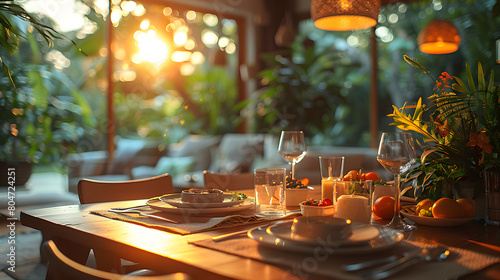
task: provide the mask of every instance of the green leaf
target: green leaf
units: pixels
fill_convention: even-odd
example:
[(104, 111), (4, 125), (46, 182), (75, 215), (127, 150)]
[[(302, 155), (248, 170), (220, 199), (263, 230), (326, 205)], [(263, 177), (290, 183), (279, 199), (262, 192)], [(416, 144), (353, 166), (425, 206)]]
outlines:
[(466, 63), (467, 80), (468, 82), (469, 87), (472, 93), (476, 92), (476, 89), (475, 84), (473, 79), (472, 74), (469, 63)]
[(14, 87), (15, 88), (16, 88), (15, 84), (12, 78), (10, 71), (8, 67), (3, 61), (0, 56), (0, 60), (2, 64), (4, 71), (6, 74), (10, 82)]
[(478, 91), (484, 91), (486, 88), (485, 84), (485, 79), (482, 66), (480, 62), (478, 62)]

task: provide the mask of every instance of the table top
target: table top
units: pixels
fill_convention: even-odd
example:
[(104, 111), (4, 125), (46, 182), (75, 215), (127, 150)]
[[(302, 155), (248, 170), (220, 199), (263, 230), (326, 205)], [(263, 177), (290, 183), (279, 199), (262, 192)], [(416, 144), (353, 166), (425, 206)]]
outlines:
[[(210, 238), (221, 234), (253, 227), (248, 225), (225, 229), (218, 229), (205, 232), (187, 235), (182, 235), (145, 227), (140, 225), (112, 219), (92, 214), (88, 211), (108, 209), (114, 207), (125, 207), (144, 204), (146, 200), (134, 200), (80, 205), (74, 205), (28, 210), (21, 212), (21, 220), (22, 224), (39, 230), (52, 239), (64, 240), (69, 243), (94, 248), (98, 248), (115, 253), (129, 260), (139, 262), (151, 264), (151, 268), (160, 272), (169, 273), (180, 270), (205, 279), (284, 279), (288, 276), (297, 278), (288, 274), (287, 269), (258, 261), (249, 259), (194, 245), (189, 242)], [(417, 230), (407, 234), (406, 238), (414, 241), (434, 244), (437, 243), (497, 256), (500, 254), (500, 228), (495, 226), (485, 226), (482, 221), (475, 221), (468, 224), (456, 227), (446, 228), (419, 226)], [(500, 264), (498, 263), (466, 277), (462, 279), (500, 279)], [(247, 194), (254, 191), (248, 189)]]

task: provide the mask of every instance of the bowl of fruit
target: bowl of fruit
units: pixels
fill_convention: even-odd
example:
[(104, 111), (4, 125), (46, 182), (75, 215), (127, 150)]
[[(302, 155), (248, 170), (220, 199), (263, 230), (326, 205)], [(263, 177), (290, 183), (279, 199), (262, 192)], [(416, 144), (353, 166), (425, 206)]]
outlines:
[(300, 206), (301, 211), (302, 215), (307, 217), (316, 216), (333, 216), (335, 213), (335, 207), (330, 199), (326, 198), (325, 198), (321, 200), (310, 199), (304, 201), (299, 204)]
[(465, 198), (461, 198), (456, 200), (449, 198), (441, 198), (436, 201), (429, 199), (425, 199), (421, 201), (416, 205), (403, 207), (401, 214), (406, 218), (418, 224), (426, 226), (447, 227), (463, 225), (475, 219), (475, 208), (474, 201)]

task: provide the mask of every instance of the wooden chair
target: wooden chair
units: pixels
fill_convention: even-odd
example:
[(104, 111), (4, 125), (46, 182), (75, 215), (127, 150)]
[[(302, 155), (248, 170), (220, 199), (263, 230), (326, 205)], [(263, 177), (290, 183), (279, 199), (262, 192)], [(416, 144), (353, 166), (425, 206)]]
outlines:
[(78, 183), (78, 193), (81, 204), (115, 201), (139, 199), (144, 199), (159, 196), (164, 194), (173, 193), (173, 188), (172, 177), (168, 174), (158, 176), (149, 178), (125, 181), (101, 181), (86, 179), (81, 179)]
[[(169, 193), (173, 193), (173, 186), (172, 177), (168, 174), (158, 176), (149, 178), (125, 181), (101, 181), (86, 179), (81, 179), (78, 184), (78, 192), (80, 203), (83, 204), (114, 201), (140, 199), (145, 199), (163, 195)], [(138, 268), (144, 267), (143, 265), (130, 262), (125, 260), (121, 260), (118, 256), (113, 256), (98, 250), (91, 252), (89, 249), (81, 254), (88, 254), (87, 264), (91, 265), (94, 263), (97, 268), (108, 271), (132, 271)]]
[(69, 258), (61, 252), (53, 241), (49, 240), (42, 245), (44, 253), (45, 253), (48, 259), (48, 268), (46, 278), (48, 280), (65, 280), (69, 279), (76, 280), (113, 280), (117, 279), (136, 280), (186, 280), (190, 279), (189, 275), (182, 273), (177, 273), (165, 275), (150, 276), (138, 275), (141, 273), (134, 273), (125, 275), (108, 272), (92, 268), (81, 264)]
[(227, 190), (231, 190), (254, 189), (254, 173), (245, 173), (223, 174), (212, 173), (204, 172), (204, 185), (206, 189), (220, 189), (224, 191)]

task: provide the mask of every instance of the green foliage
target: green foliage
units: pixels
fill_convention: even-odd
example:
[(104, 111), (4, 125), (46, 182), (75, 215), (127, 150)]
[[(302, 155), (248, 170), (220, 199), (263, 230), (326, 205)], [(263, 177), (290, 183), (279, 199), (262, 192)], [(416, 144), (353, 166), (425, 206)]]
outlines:
[(0, 76), (0, 161), (14, 162), (19, 161), (25, 161), (33, 163), (61, 163), (65, 155), (73, 149), (75, 143), (86, 133), (92, 134), (95, 121), (90, 113), (89, 107), (80, 91), (66, 75), (55, 70), (52, 66), (39, 63), (43, 55), (40, 51), (39, 43), (28, 30), (28, 26), (33, 27), (48, 45), (52, 47), (52, 41), (63, 37), (49, 26), (42, 23), (30, 15), (21, 7), (11, 1), (0, 1), (0, 45), (0, 57), (6, 74)]
[(346, 102), (345, 98), (340, 91), (342, 78), (338, 69), (341, 65), (349, 69), (349, 65), (342, 64), (342, 53), (331, 48), (322, 49), (313, 47), (307, 47), (302, 44), (295, 44), (290, 50), (274, 54), (269, 54), (262, 56), (271, 66), (267, 69), (262, 71), (260, 75), (267, 84), (259, 93), (254, 111), (258, 130), (267, 130), (273, 133), (283, 130), (303, 130), (305, 134), (310, 136), (319, 134), (326, 135), (331, 131), (338, 121), (339, 116), (336, 112), (340, 105)]
[[(478, 75), (476, 85), (470, 67), (466, 64), (467, 84), (457, 77), (450, 77), (447, 73), (443, 72), (436, 84), (437, 93), (430, 96), (430, 106), (423, 105), (420, 98), (416, 106), (407, 106), (400, 109), (394, 106), (394, 113), (387, 115), (395, 120), (392, 124), (403, 130), (416, 132), (423, 138), (424, 142), (421, 146), (425, 149), (420, 158), (420, 165), (409, 173), (415, 189), (415, 196), (421, 196), (433, 199), (452, 196), (455, 182), (469, 178), (480, 179), (484, 170), (500, 167), (498, 156), (500, 152), (500, 114), (499, 99), (500, 87), (495, 86), (493, 70), (487, 84), (481, 63), (478, 63)], [(412, 59), (405, 57), (406, 61), (432, 78), (428, 70)], [(406, 114), (405, 109), (414, 108), (414, 115)], [(429, 120), (423, 120), (424, 112), (430, 113)], [(456, 83), (449, 86), (449, 79), (455, 79)], [(477, 195), (482, 190), (475, 190)]]

